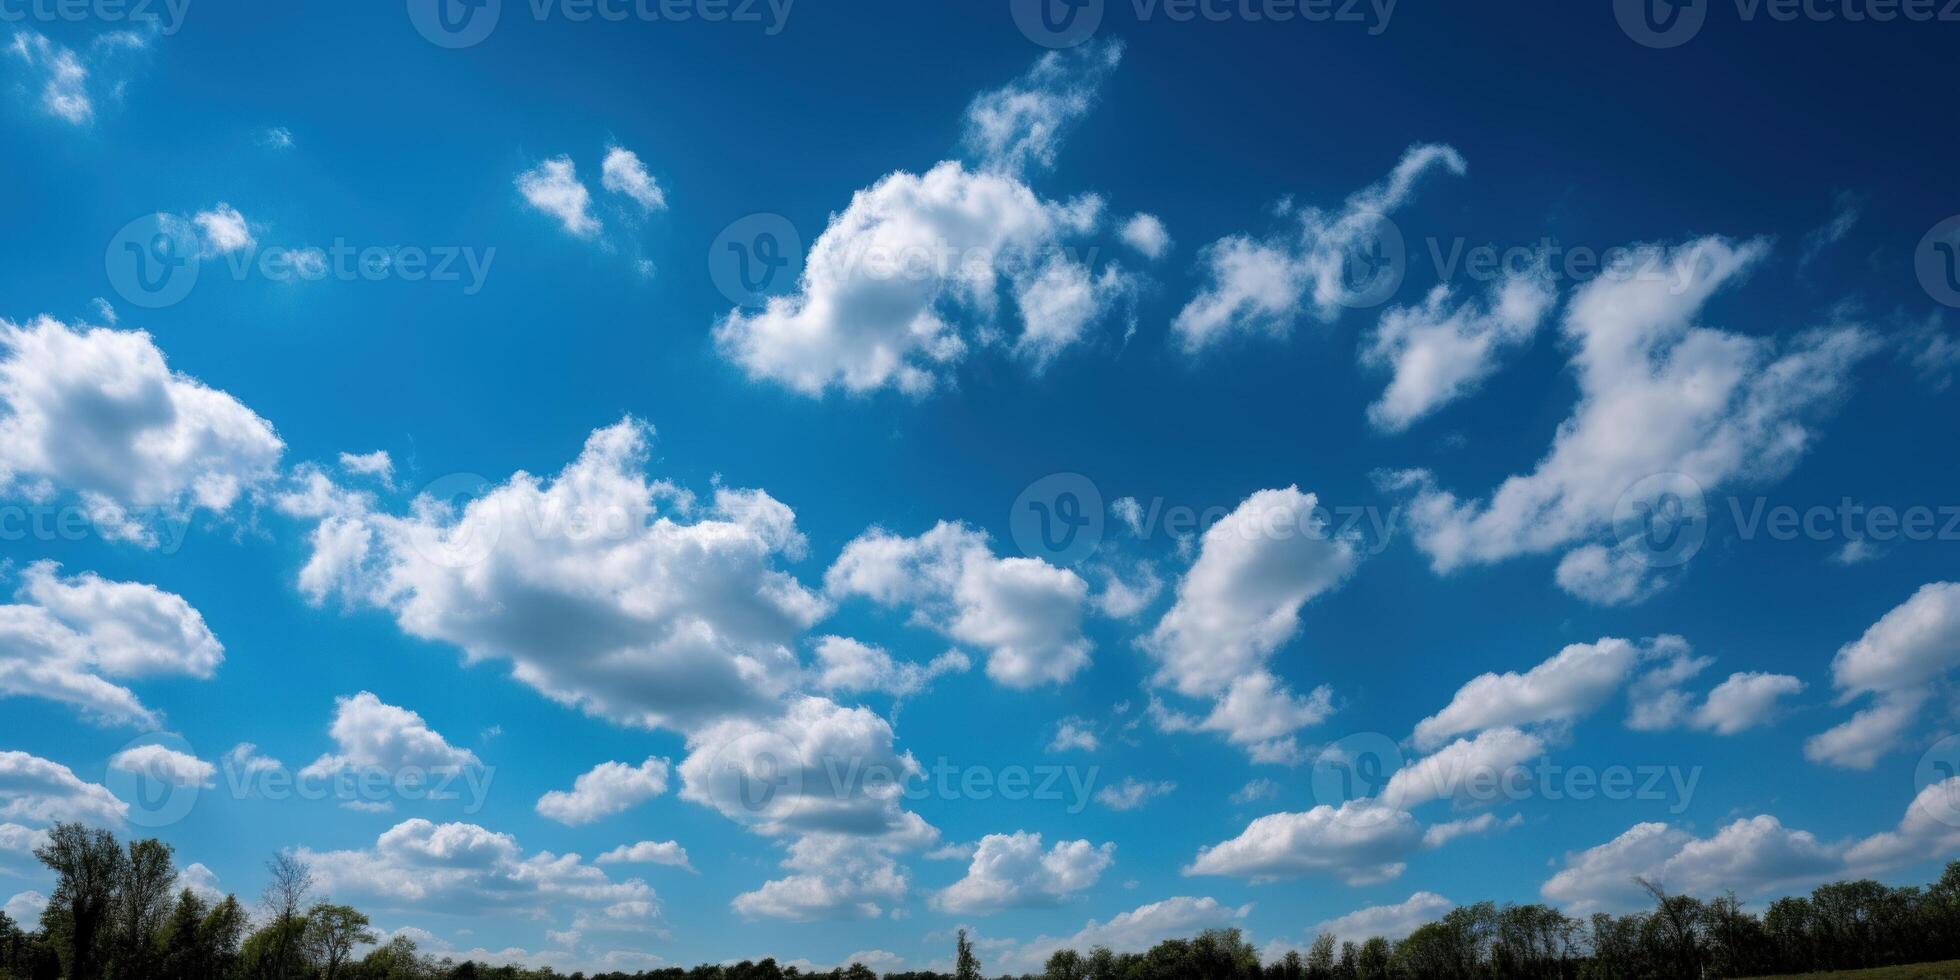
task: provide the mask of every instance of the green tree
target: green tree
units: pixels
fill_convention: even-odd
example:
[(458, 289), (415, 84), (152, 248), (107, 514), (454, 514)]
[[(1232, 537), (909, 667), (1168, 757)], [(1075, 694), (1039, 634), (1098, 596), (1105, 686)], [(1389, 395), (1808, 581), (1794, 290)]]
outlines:
[(320, 966), (325, 980), (337, 980), (343, 964), (347, 962), (356, 946), (373, 943), (379, 936), (371, 929), (369, 917), (350, 906), (318, 903), (308, 913), (304, 934), (304, 943), (313, 960)]
[(50, 829), (47, 843), (35, 851), (36, 857), (56, 875), (56, 884), (44, 918), (44, 930), (55, 942), (69, 980), (99, 980), (103, 975), (103, 954), (127, 857), (111, 833), (64, 822)]
[(957, 931), (956, 943), (955, 980), (979, 980), (981, 966), (980, 962), (974, 954), (972, 945), (968, 938), (967, 931), (963, 928)]

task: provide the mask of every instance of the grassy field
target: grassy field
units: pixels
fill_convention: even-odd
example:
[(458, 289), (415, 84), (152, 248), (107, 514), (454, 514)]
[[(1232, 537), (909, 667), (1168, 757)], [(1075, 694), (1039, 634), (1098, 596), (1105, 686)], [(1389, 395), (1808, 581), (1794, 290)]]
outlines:
[(1888, 967), (1867, 970), (1793, 975), (1760, 978), (1756, 980), (1960, 980), (1960, 960), (1946, 962)]

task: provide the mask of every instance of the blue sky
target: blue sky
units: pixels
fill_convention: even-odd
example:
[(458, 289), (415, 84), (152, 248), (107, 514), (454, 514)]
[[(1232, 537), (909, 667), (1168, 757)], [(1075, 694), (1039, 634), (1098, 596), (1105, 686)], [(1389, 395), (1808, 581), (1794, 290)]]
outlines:
[[(0, 689), (0, 896), (19, 914), (50, 886), (24, 852), (52, 819), (79, 818), (165, 838), (202, 883), (255, 896), (267, 855), (297, 849), (329, 892), (439, 950), (574, 967), (753, 958), (927, 966), (969, 925), (991, 967), (1025, 968), (1060, 940), (1128, 945), (1233, 924), (1277, 951), (1319, 928), (1392, 931), (1480, 898), (1623, 909), (1633, 873), (1756, 899), (1850, 874), (1917, 882), (1960, 850), (1949, 672), (1960, 665), (1960, 590), (1954, 580), (1954, 211), (1945, 20), (1709, 2), (1665, 36), (1645, 32), (1637, 7), (1369, 8), (1278, 21), (1271, 5), (1090, 4), (1057, 36), (1023, 3), (822, 5), (629, 7), (613, 20), (512, 0), (447, 36), (423, 3), (327, 11), (208, 0), (143, 21), (2, 4), (8, 277), (0, 281), (0, 484), (7, 510)], [(455, 794), (279, 791), (304, 772), (315, 785), (426, 774)]]

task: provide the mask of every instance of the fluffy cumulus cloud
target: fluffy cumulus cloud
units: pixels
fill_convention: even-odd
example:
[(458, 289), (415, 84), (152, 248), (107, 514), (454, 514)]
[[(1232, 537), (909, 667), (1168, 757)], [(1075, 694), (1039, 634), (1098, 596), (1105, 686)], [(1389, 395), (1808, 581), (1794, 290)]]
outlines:
[(473, 752), (453, 746), (443, 736), (430, 728), (419, 713), (383, 702), (369, 691), (352, 696), (336, 698), (336, 713), (328, 731), (337, 747), (304, 768), (303, 775), (317, 777), (346, 772), (396, 773), (408, 770), (435, 772), (455, 772), (481, 764)]
[(315, 519), (314, 554), (300, 580), (313, 599), (385, 608), (410, 635), (459, 645), (472, 662), (507, 662), (514, 677), (556, 701), (622, 724), (690, 730), (730, 714), (767, 713), (800, 676), (793, 648), (797, 637), (828, 610), (824, 601), (776, 566), (778, 560), (802, 558), (806, 547), (791, 509), (760, 491), (718, 487), (709, 502), (643, 474), (653, 430), (629, 418), (592, 434), (576, 461), (548, 480), (521, 471), (499, 485), (452, 488), (458, 497), (444, 500), (425, 492), (401, 515), (378, 512), (371, 498), (309, 483), (279, 498), (282, 510)]
[(598, 857), (596, 864), (648, 864), (678, 867), (693, 871), (686, 849), (675, 841), (643, 841), (630, 845), (623, 845)]
[(1070, 895), (1092, 887), (1114, 860), (1115, 844), (1094, 845), (1088, 840), (1058, 841), (1044, 851), (1042, 834), (1022, 831), (1009, 834), (988, 834), (978, 843), (965, 876), (933, 897), (933, 907), (953, 914), (987, 914), (1009, 908), (1051, 906)]
[(17, 843), (31, 843), (32, 832), (7, 831), (8, 825), (41, 824), (69, 821), (101, 826), (120, 826), (129, 807), (103, 786), (83, 781), (66, 766), (19, 751), (0, 751), (0, 822), (0, 840), (13, 839)]
[(1354, 886), (1391, 880), (1403, 872), (1406, 858), (1424, 847), (1423, 831), (1409, 813), (1366, 800), (1355, 800), (1336, 807), (1323, 805), (1306, 812), (1280, 812), (1255, 819), (1235, 838), (1202, 848), (1183, 872), (1188, 875), (1220, 875), (1266, 881), (1313, 875), (1334, 877)]
[(817, 638), (814, 645), (816, 660), (813, 682), (819, 689), (835, 692), (884, 692), (901, 698), (922, 692), (939, 676), (968, 671), (971, 666), (970, 659), (960, 651), (948, 651), (923, 664), (896, 661), (886, 650), (849, 638), (831, 635)]
[(1101, 741), (1087, 721), (1078, 717), (1071, 716), (1058, 722), (1056, 730), (1048, 745), (1048, 750), (1052, 752), (1065, 752), (1075, 750), (1094, 752), (1100, 748)]
[(1078, 574), (1030, 557), (1000, 558), (994, 555), (983, 532), (944, 521), (926, 533), (909, 539), (876, 528), (848, 543), (825, 577), (827, 591), (835, 598), (864, 597), (887, 607), (909, 606), (915, 622), (987, 651), (986, 674), (1003, 685), (1020, 688), (1065, 681), (1089, 664), (1092, 646), (1081, 630), (1090, 587)]
[(256, 240), (244, 215), (234, 207), (222, 202), (213, 208), (196, 213), (191, 220), (201, 236), (203, 249), (207, 255), (222, 255), (247, 249), (257, 245)]
[(108, 535), (155, 546), (156, 530), (140, 521), (142, 514), (185, 520), (195, 507), (221, 512), (274, 476), (284, 447), (271, 425), (233, 397), (172, 369), (147, 333), (100, 328), (74, 328), (44, 316), (24, 326), (0, 320), (0, 476), (0, 493), (42, 499), (64, 490), (79, 495), (95, 526)]
[(1497, 728), (1481, 732), (1473, 739), (1460, 739), (1432, 754), (1397, 770), (1383, 789), (1379, 800), (1390, 806), (1407, 810), (1431, 800), (1453, 798), (1472, 786), (1501, 778), (1515, 769), (1544, 755), (1546, 745), (1541, 738), (1512, 728)]
[(1580, 916), (1601, 910), (1624, 911), (1652, 904), (1650, 897), (1635, 879), (1639, 877), (1672, 893), (1710, 897), (1729, 890), (1752, 896), (1779, 889), (1815, 883), (1835, 875), (1842, 867), (1842, 848), (1821, 842), (1811, 833), (1787, 828), (1774, 816), (1762, 815), (1733, 821), (1705, 839), (1661, 823), (1639, 823), (1612, 841), (1566, 857), (1562, 868), (1540, 888), (1545, 898)]
[(1758, 672), (1736, 672), (1716, 686), (1700, 701), (1683, 686), (1713, 663), (1712, 658), (1696, 657), (1683, 648), (1635, 680), (1629, 687), (1628, 727), (1637, 730), (1656, 731), (1685, 727), (1729, 736), (1771, 723), (1778, 711), (1783, 698), (1801, 693), (1806, 686), (1796, 677)]
[(1462, 157), (1451, 147), (1430, 144), (1410, 146), (1389, 176), (1350, 196), (1339, 209), (1281, 209), (1298, 226), (1264, 239), (1241, 235), (1221, 239), (1205, 247), (1200, 256), (1208, 281), (1176, 316), (1171, 329), (1186, 352), (1197, 353), (1235, 335), (1256, 334), (1286, 336), (1300, 317), (1310, 312), (1321, 321), (1331, 322), (1343, 308), (1363, 302), (1366, 290), (1351, 286), (1353, 261), (1377, 239), (1378, 222), (1413, 199), (1415, 189), (1425, 176), (1439, 170), (1461, 175), (1467, 170)]
[(1921, 587), (1904, 603), (1887, 612), (1857, 640), (1840, 648), (1832, 662), (1832, 676), (1841, 704), (1868, 697), (1870, 702), (1850, 719), (1810, 739), (1805, 746), (1809, 759), (1846, 768), (1869, 769), (1884, 755), (1897, 748), (1929, 696), (1927, 687), (1960, 664), (1960, 583), (1938, 582)]
[(1085, 951), (1101, 945), (1119, 953), (1141, 952), (1166, 939), (1187, 938), (1207, 929), (1241, 927), (1252, 910), (1252, 905), (1234, 907), (1225, 905), (1209, 897), (1176, 896), (1123, 912), (1105, 921), (1090, 920), (1082, 929), (1067, 937), (1042, 937), (1024, 944), (1008, 947), (1002, 959), (1002, 968), (1037, 974), (1052, 953), (1061, 949)]
[(893, 855), (902, 845), (891, 838), (865, 838), (841, 834), (822, 833), (803, 836), (792, 842), (782, 865), (791, 874), (766, 882), (757, 889), (736, 895), (730, 906), (743, 918), (809, 921), (880, 917), (889, 904), (903, 900), (911, 890), (909, 876)]
[(598, 234), (602, 227), (600, 220), (591, 213), (591, 193), (577, 176), (575, 164), (569, 156), (560, 156), (542, 161), (535, 167), (520, 174), (516, 179), (517, 190), (530, 207), (557, 220), (567, 233), (577, 237), (589, 238)]
[(13, 896), (0, 906), (0, 910), (18, 926), (29, 929), (39, 922), (48, 905), (48, 897), (41, 893), (27, 890)]
[(1161, 219), (1154, 215), (1146, 213), (1140, 213), (1133, 216), (1122, 225), (1119, 236), (1123, 242), (1148, 259), (1156, 260), (1169, 253), (1173, 243), (1167, 230)]
[(603, 763), (577, 777), (570, 791), (555, 790), (546, 793), (537, 801), (536, 811), (547, 818), (568, 826), (584, 825), (618, 814), (666, 792), (670, 768), (667, 759), (649, 758), (637, 766), (616, 762)]
[(637, 204), (644, 213), (667, 208), (664, 191), (650, 174), (637, 154), (622, 147), (614, 146), (609, 149), (602, 165), (602, 186), (608, 191), (626, 196)]
[(1403, 902), (1387, 905), (1367, 907), (1317, 924), (1307, 931), (1313, 935), (1330, 934), (1340, 940), (1359, 942), (1378, 936), (1393, 941), (1405, 937), (1424, 924), (1435, 921), (1455, 907), (1455, 903), (1435, 892), (1419, 891)]
[(1176, 790), (1176, 783), (1171, 781), (1141, 781), (1130, 776), (1120, 782), (1104, 786), (1095, 794), (1095, 801), (1110, 809), (1120, 811), (1128, 811), (1140, 809), (1152, 800), (1170, 794)]
[(0, 606), (0, 696), (38, 697), (69, 705), (94, 722), (155, 728), (161, 719), (118, 680), (163, 676), (211, 678), (223, 659), (223, 648), (196, 610), (180, 597), (144, 584), (107, 581), (91, 573), (64, 578), (52, 562), (38, 562), (26, 568), (14, 604)]
[(523, 853), (515, 838), (476, 825), (412, 819), (381, 833), (373, 846), (360, 850), (324, 851), (301, 848), (294, 855), (310, 866), (321, 891), (339, 901), (364, 904), (374, 909), (405, 912), (439, 908), (450, 914), (520, 916), (550, 922), (570, 913), (572, 929), (648, 930), (659, 924), (659, 904), (653, 889), (638, 879), (616, 882), (575, 854)]
[(1766, 244), (1711, 237), (1674, 247), (1640, 246), (1623, 262), (1577, 290), (1567, 307), (1563, 329), (1579, 384), (1580, 400), (1533, 472), (1508, 478), (1486, 499), (1464, 500), (1440, 488), (1426, 471), (1401, 474), (1401, 485), (1415, 490), (1408, 517), (1416, 542), (1439, 574), (1531, 554), (1566, 552), (1555, 575), (1561, 588), (1583, 599), (1612, 606), (1640, 601), (1664, 585), (1679, 559), (1659, 547), (1684, 526), (1707, 520), (1700, 492), (1780, 478), (1816, 439), (1812, 423), (1845, 391), (1852, 368), (1879, 345), (1865, 328), (1839, 325), (1809, 329), (1779, 340), (1698, 325), (1705, 304), (1722, 287), (1736, 283), (1769, 252)]
[(1337, 587), (1355, 568), (1359, 557), (1354, 542), (1331, 533), (1317, 513), (1317, 497), (1291, 488), (1258, 491), (1205, 531), (1197, 557), (1177, 584), (1175, 602), (1140, 644), (1158, 665), (1152, 681), (1184, 697), (1212, 699), (1213, 708), (1206, 718), (1192, 718), (1158, 707), (1154, 713), (1162, 729), (1217, 731), (1261, 758), (1283, 762), (1299, 753), (1290, 734), (1331, 714), (1331, 693), (1323, 688), (1304, 698), (1293, 694), (1266, 666), (1272, 655), (1300, 631), (1300, 610), (1308, 601)]
[[(733, 310), (715, 325), (714, 338), (723, 355), (752, 376), (816, 398), (831, 389), (860, 394), (889, 388), (917, 395), (939, 388), (975, 346), (1002, 345), (1034, 372), (1087, 339), (1090, 326), (1134, 292), (1134, 280), (1115, 265), (1096, 272), (1070, 254), (1069, 245), (1098, 230), (1103, 202), (1092, 194), (1067, 202), (1048, 201), (1023, 182), (1020, 170), (1051, 160), (1066, 128), (1092, 104), (1095, 91), (1120, 55), (1114, 45), (1046, 55), (1026, 78), (977, 99), (968, 113), (967, 147), (977, 164), (944, 161), (922, 174), (896, 171), (856, 194), (811, 245), (796, 292), (770, 298), (760, 310)], [(1003, 300), (1013, 305), (1018, 333), (1000, 312)]]
[(1616, 692), (1641, 662), (1687, 650), (1687, 644), (1678, 637), (1665, 636), (1639, 643), (1608, 637), (1593, 643), (1569, 645), (1549, 659), (1525, 672), (1484, 673), (1463, 685), (1444, 709), (1416, 724), (1413, 737), (1419, 748), (1434, 749), (1456, 735), (1497, 727), (1569, 721), (1592, 713)]
[(1367, 408), (1370, 421), (1380, 430), (1397, 432), (1478, 388), (1496, 370), (1502, 355), (1532, 338), (1556, 297), (1549, 283), (1531, 276), (1501, 280), (1481, 306), (1472, 300), (1458, 303), (1449, 285), (1437, 285), (1419, 307), (1397, 308), (1386, 312), (1360, 354), (1364, 365), (1391, 370), (1392, 376), (1381, 397)]
[(146, 776), (163, 784), (181, 788), (215, 788), (216, 767), (189, 754), (158, 744), (146, 744), (119, 751), (108, 760), (110, 768), (118, 771)]

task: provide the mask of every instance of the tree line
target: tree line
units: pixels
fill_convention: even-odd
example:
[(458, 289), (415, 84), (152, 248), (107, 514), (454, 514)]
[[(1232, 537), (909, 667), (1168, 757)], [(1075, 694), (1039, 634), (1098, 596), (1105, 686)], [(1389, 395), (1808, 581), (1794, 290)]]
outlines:
[[(1731, 894), (1708, 900), (1670, 894), (1658, 884), (1636, 879), (1653, 900), (1651, 911), (1576, 919), (1547, 906), (1485, 903), (1459, 907), (1395, 942), (1377, 936), (1356, 942), (1321, 933), (1305, 952), (1293, 950), (1266, 962), (1237, 929), (1208, 930), (1192, 938), (1167, 940), (1143, 952), (1062, 949), (1051, 954), (1038, 978), (1049, 980), (1713, 980), (1960, 959), (1960, 860), (1931, 885), (1893, 888), (1871, 880), (1832, 883), (1772, 902), (1758, 917)], [(269, 882), (254, 917), (234, 895), (211, 901), (189, 888), (179, 889), (171, 847), (151, 838), (122, 844), (109, 832), (60, 823), (34, 853), (57, 879), (38, 928), (31, 932), (0, 911), (0, 980), (560, 980), (560, 973), (427, 957), (404, 935), (382, 942), (365, 914), (352, 907), (314, 900), (310, 869), (288, 854), (268, 862)], [(879, 980), (863, 963), (821, 972), (765, 961), (571, 976), (569, 980)], [(889, 972), (884, 980), (982, 980), (986, 975), (964, 929), (956, 937), (953, 973)]]

